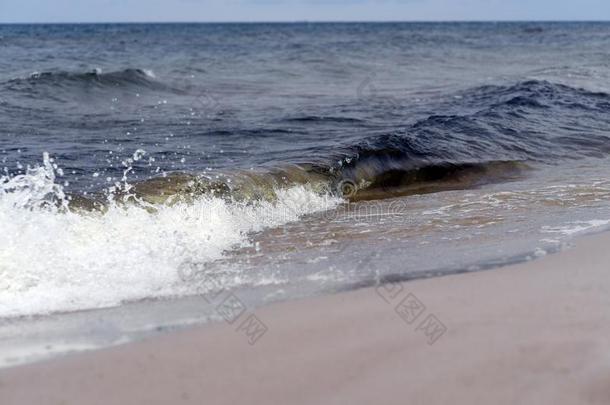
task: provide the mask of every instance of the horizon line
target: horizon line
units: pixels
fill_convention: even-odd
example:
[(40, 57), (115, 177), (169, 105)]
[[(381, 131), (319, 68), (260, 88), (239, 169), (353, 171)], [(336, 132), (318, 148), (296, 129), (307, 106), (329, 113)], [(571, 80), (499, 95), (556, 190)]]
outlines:
[(483, 19), (463, 20), (459, 19), (457, 20), (273, 20), (267, 21), (263, 20), (249, 21), (232, 20), (220, 21), (132, 21), (63, 21), (51, 22), (37, 21), (31, 22), (19, 21), (5, 22), (0, 20), (0, 25), (83, 25), (87, 24), (94, 25), (125, 24), (123, 25), (134, 24), (365, 24), (369, 23), (373, 24), (392, 23), (418, 23), (422, 24), (427, 23), (609, 23), (610, 19), (604, 20), (584, 19), (580, 20), (562, 19), (541, 19), (523, 20)]

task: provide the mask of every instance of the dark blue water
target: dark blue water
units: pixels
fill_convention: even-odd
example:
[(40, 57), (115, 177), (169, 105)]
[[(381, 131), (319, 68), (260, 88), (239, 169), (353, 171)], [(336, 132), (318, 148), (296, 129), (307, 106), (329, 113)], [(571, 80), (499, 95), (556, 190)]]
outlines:
[[(307, 164), (305, 171), (327, 172), (334, 182), (346, 179), (358, 183), (363, 179), (384, 188), (414, 181), (410, 171), (426, 166), (443, 167), (505, 161), (560, 163), (562, 159), (606, 155), (610, 142), (608, 131), (610, 98), (605, 92), (609, 70), (610, 23), (463, 23), (311, 24), (0, 25), (0, 163), (12, 175), (40, 162), (46, 150), (63, 169), (69, 191), (99, 190), (121, 180), (127, 167), (134, 166), (128, 177), (132, 182), (179, 170), (194, 173)], [(126, 161), (139, 149), (146, 154), (136, 162)], [(443, 169), (422, 179), (448, 176)]]

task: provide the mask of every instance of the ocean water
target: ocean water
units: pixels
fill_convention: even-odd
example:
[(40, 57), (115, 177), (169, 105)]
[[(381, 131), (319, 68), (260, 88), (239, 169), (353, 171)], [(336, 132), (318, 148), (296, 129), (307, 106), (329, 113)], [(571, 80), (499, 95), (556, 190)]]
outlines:
[(165, 329), (219, 318), (206, 298), (223, 290), (233, 291), (250, 309), (267, 302), (328, 293), (386, 282), (489, 269), (507, 263), (532, 259), (563, 248), (576, 235), (610, 227), (610, 80), (610, 23), (300, 23), (268, 24), (0, 25), (0, 354), (4, 365), (56, 353), (113, 344)]

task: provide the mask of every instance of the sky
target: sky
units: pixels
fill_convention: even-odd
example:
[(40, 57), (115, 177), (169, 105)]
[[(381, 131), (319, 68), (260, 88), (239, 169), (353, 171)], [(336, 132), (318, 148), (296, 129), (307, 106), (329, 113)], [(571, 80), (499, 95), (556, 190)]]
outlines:
[(412, 21), (511, 20), (610, 20), (610, 1), (606, 0), (0, 0), (0, 22), (161, 22), (165, 21), (188, 22), (265, 21)]

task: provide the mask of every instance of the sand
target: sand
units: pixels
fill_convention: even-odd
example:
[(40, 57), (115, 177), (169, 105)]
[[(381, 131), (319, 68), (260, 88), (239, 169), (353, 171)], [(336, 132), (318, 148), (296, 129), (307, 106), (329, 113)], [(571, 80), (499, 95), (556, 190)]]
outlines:
[(371, 404), (610, 404), (610, 234), (602, 234), (580, 238), (572, 249), (531, 262), (489, 271), (425, 280), (271, 305), (253, 311), (266, 329), (253, 329), (253, 324), (242, 324), (252, 313), (244, 313), (234, 324), (222, 323), (198, 327), (108, 349), (71, 355), (41, 363), (0, 370), (0, 404), (9, 404)]

